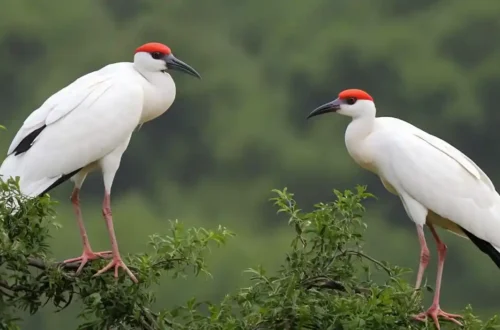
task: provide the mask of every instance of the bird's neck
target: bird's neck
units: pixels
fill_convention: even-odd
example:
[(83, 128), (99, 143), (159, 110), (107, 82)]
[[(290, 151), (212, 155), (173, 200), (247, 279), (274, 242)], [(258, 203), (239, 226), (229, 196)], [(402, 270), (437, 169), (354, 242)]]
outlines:
[(168, 73), (158, 72), (143, 72), (137, 70), (143, 78), (142, 83), (144, 91), (144, 103), (143, 110), (140, 122), (142, 124), (156, 118), (166, 112), (173, 102), (176, 94), (176, 89), (174, 81)]
[(375, 115), (365, 116), (354, 117), (351, 122), (348, 126), (346, 132), (346, 137), (345, 135), (346, 140), (361, 141), (369, 135), (373, 130), (374, 125), (375, 121)]
[(353, 118), (346, 130), (345, 137), (345, 143), (350, 156), (362, 167), (375, 173), (375, 169), (373, 165), (373, 159), (370, 148), (367, 147), (367, 138), (373, 131), (375, 123), (375, 116), (362, 116)]

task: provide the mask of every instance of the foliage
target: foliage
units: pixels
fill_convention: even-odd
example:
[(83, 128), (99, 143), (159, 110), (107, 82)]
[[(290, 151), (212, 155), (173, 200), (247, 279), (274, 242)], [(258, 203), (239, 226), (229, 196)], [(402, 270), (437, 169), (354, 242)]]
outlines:
[[(197, 303), (193, 300), (183, 307), (170, 312), (170, 316), (183, 319), (183, 323), (174, 324), (174, 328), (183, 329), (434, 329), (434, 324), (424, 324), (412, 321), (411, 316), (424, 310), (419, 295), (401, 276), (410, 270), (376, 260), (362, 251), (363, 233), (366, 226), (361, 220), (364, 209), (361, 202), (372, 195), (365, 192), (365, 187), (357, 187), (356, 192), (334, 190), (337, 199), (333, 202), (316, 204), (314, 212), (306, 213), (298, 208), (292, 194), (286, 191), (275, 190), (278, 196), (273, 199), (280, 213), (286, 213), (289, 218), (289, 223), (295, 230), (296, 235), (291, 244), (291, 249), (277, 274), (269, 275), (261, 266), (246, 271), (252, 274), (253, 284), (233, 295), (227, 295), (222, 303), (218, 305)], [(495, 317), (485, 323), (475, 317), (469, 305), (465, 310), (465, 329), (500, 329), (500, 322)], [(381, 272), (385, 274), (385, 280), (379, 285), (373, 278)], [(209, 312), (208, 316), (198, 310), (205, 304)], [(447, 325), (446, 329), (460, 329), (452, 323)]]
[[(156, 300), (150, 286), (158, 283), (162, 272), (170, 272), (174, 276), (186, 276), (189, 268), (196, 274), (208, 272), (204, 257), (211, 242), (221, 245), (233, 234), (222, 226), (212, 232), (201, 228), (186, 229), (179, 221), (172, 221), (169, 236), (153, 235), (150, 242), (153, 252), (131, 255), (126, 260), (141, 282), (137, 286), (122, 273), (117, 281), (110, 273), (97, 277), (91, 276), (104, 261), (93, 261), (80, 276), (73, 276), (78, 264), (64, 264), (50, 260), (47, 242), (49, 225), (55, 225), (51, 198), (23, 199), (18, 192), (16, 182), (11, 179), (1, 185), (2, 199), (0, 210), (0, 268), (1, 328), (16, 329), (16, 311), (26, 309), (33, 313), (49, 301), (62, 310), (71, 304), (75, 295), (84, 303), (79, 317), (83, 322), (78, 329), (325, 329), (432, 329), (433, 325), (422, 324), (411, 320), (411, 315), (422, 311), (421, 292), (417, 292), (401, 277), (410, 270), (376, 260), (363, 252), (363, 234), (366, 226), (362, 219), (364, 211), (362, 201), (373, 196), (360, 187), (354, 191), (334, 191), (336, 198), (333, 202), (316, 204), (313, 212), (302, 212), (287, 189), (274, 191), (276, 196), (273, 200), (279, 212), (288, 215), (288, 223), (295, 231), (290, 250), (277, 274), (270, 274), (261, 266), (246, 270), (251, 276), (251, 285), (225, 297), (220, 303), (198, 301), (195, 296), (183, 306), (155, 312), (152, 305)], [(485, 323), (472, 314), (471, 307), (466, 307), (464, 321), (466, 329), (500, 329), (500, 323), (495, 317)], [(380, 275), (384, 277), (380, 283), (374, 279)], [(459, 328), (451, 324), (446, 329)]]
[[(111, 328), (128, 329), (155, 329), (162, 328), (169, 323), (161, 313), (155, 313), (149, 308), (156, 298), (149, 289), (154, 284), (158, 284), (161, 275), (165, 272), (171, 273), (172, 277), (185, 276), (190, 268), (197, 275), (201, 273), (208, 274), (203, 256), (212, 242), (218, 245), (224, 244), (233, 234), (222, 226), (213, 231), (200, 228), (185, 228), (179, 221), (170, 221), (169, 236), (152, 235), (149, 244), (152, 251), (128, 256), (125, 261), (136, 275), (140, 282), (137, 286), (122, 272), (116, 281), (111, 273), (93, 278), (94, 273), (106, 264), (104, 260), (91, 262), (91, 267), (85, 266), (81, 275), (73, 276), (79, 263), (63, 264), (50, 259), (47, 241), (49, 233), (48, 226), (57, 224), (52, 221), (54, 216), (51, 202), (49, 197), (26, 199), (19, 194), (17, 183), (12, 179), (6, 182), (1, 184), (0, 221), (0, 329), (16, 329), (15, 322), (19, 320), (13, 312), (17, 310), (28, 310), (32, 315), (50, 301), (61, 310), (70, 305), (75, 295), (84, 303), (79, 317), (86, 321), (80, 325), (80, 329), (107, 329)], [(22, 205), (21, 209), (15, 205)]]

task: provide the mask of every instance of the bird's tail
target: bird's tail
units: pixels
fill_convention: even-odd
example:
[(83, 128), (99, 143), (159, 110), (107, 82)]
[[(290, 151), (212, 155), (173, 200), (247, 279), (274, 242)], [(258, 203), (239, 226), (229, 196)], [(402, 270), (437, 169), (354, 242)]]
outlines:
[(496, 265), (500, 268), (500, 248), (499, 248), (488, 242), (476, 236), (462, 227), (461, 228), (467, 236), (483, 253), (487, 254)]
[(26, 173), (23, 172), (24, 169), (23, 162), (24, 155), (20, 155), (16, 156), (11, 153), (4, 161), (0, 167), (0, 178), (5, 182), (10, 178), (20, 177), (19, 184), (20, 192), (24, 195), (28, 197), (37, 197), (49, 188), (58, 178), (44, 178), (32, 180), (33, 179), (26, 179)]
[(51, 186), (58, 178), (44, 178), (37, 180), (29, 180), (23, 179), (23, 172), (22, 155), (17, 156), (13, 155), (9, 155), (4, 161), (0, 167), (0, 178), (3, 182), (7, 182), (11, 178), (19, 177), (19, 190), (22, 196), (17, 196), (11, 191), (0, 190), (0, 200), (4, 202), (7, 209), (14, 215), (19, 211), (20, 203), (23, 200), (27, 198), (35, 198), (39, 196)]

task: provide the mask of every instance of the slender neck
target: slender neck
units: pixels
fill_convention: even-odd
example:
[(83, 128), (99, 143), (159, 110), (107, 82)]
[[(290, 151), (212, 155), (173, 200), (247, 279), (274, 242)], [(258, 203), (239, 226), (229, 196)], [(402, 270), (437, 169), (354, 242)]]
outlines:
[(345, 143), (350, 156), (362, 167), (377, 174), (374, 164), (374, 151), (369, 145), (368, 138), (375, 128), (376, 111), (374, 105), (365, 107), (353, 115), (351, 123), (348, 126), (345, 133)]
[(144, 70), (140, 65), (135, 65), (136, 72), (140, 74), (144, 79), (139, 79), (144, 92), (143, 107), (142, 115), (140, 119), (141, 124), (155, 119), (169, 109), (175, 98), (176, 92), (175, 83), (169, 74), (161, 71), (156, 71)]
[(366, 137), (373, 131), (375, 120), (375, 112), (359, 116), (353, 117), (351, 122), (348, 126), (346, 132), (346, 141), (348, 140), (361, 141)]

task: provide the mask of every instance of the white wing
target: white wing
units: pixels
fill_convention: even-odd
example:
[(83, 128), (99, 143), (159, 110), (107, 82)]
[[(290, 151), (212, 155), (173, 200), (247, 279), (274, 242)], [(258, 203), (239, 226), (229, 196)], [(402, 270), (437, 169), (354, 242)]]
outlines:
[[(21, 190), (24, 194), (34, 196), (40, 193), (61, 177), (100, 159), (122, 144), (130, 135), (138, 124), (143, 106), (143, 90), (132, 70), (111, 70), (107, 69), (94, 72), (82, 77), (52, 96), (38, 109), (28, 117), (12, 142), (7, 157), (0, 168), (0, 175), (7, 177), (20, 176)], [(15, 152), (19, 145), (31, 132), (45, 126), (32, 143), (30, 148), (24, 153)]]
[(475, 164), (472, 160), (450, 144), (404, 121), (395, 118), (387, 117), (383, 117), (377, 119), (382, 125), (392, 130), (396, 129), (400, 131), (411, 133), (430, 144), (430, 145), (446, 154), (457, 162), (472, 175), (486, 184), (493, 190), (495, 190), (494, 185), (487, 175), (483, 172), (481, 168)]
[(406, 194), (428, 209), (441, 216), (454, 222), (476, 236), (491, 243), (496, 247), (500, 247), (500, 198), (491, 181), (482, 170), (467, 157), (446, 142), (425, 132), (409, 124), (393, 118), (381, 118), (381, 129), (377, 131), (370, 140), (371, 146), (377, 148), (376, 162), (380, 173), (398, 192)]

